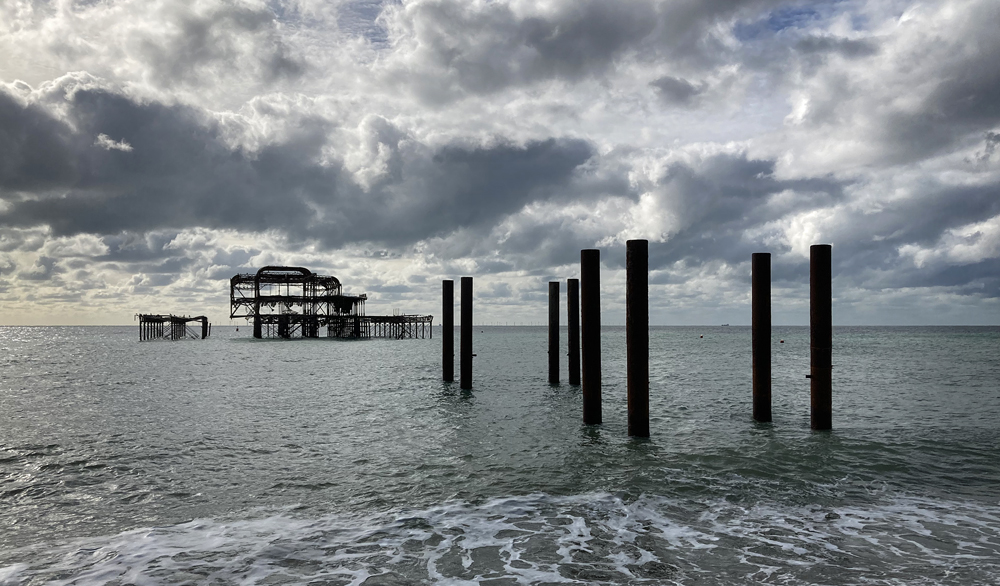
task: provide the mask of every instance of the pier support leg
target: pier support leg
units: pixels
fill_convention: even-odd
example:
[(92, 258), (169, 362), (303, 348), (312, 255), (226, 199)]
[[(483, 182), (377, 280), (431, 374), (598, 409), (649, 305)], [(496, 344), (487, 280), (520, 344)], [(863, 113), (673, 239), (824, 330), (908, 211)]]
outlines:
[(579, 279), (567, 279), (568, 332), (568, 355), (569, 385), (580, 385), (580, 317), (579, 294)]
[(460, 389), (472, 389), (473, 355), (473, 277), (461, 277), (461, 311), (460, 360)]
[(201, 339), (207, 338), (209, 333), (209, 326), (208, 322), (207, 317), (202, 317), (200, 321), (201, 321)]
[(602, 424), (601, 385), (601, 354), (600, 339), (601, 333), (600, 310), (600, 251), (596, 249), (583, 249), (581, 253), (581, 321), (583, 418), (585, 424)]
[(443, 280), (442, 285), (443, 296), (442, 307), (442, 352), (443, 380), (446, 382), (454, 382), (454, 280)]
[(548, 341), (548, 382), (551, 384), (559, 384), (559, 326), (559, 306), (560, 284), (558, 281), (549, 282), (549, 312), (548, 316), (549, 320)]
[(648, 299), (648, 240), (628, 240), (626, 244), (626, 268), (627, 272), (626, 295), (627, 381), (628, 423), (628, 436), (649, 437), (649, 338)]
[(771, 273), (770, 266), (770, 253), (752, 253), (752, 394), (753, 400), (752, 413), (753, 419), (759, 422), (771, 422), (771, 313), (770, 290)]
[(828, 430), (832, 428), (832, 276), (831, 245), (813, 245), (810, 249), (810, 322), (811, 428), (815, 430)]

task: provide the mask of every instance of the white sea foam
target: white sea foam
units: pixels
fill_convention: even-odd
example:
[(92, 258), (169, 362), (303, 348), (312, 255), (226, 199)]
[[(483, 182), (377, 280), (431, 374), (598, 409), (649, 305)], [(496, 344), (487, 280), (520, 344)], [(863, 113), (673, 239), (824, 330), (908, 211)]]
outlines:
[(231, 521), (204, 519), (174, 526), (129, 531), (112, 537), (87, 539), (59, 548), (34, 547), (14, 553), (28, 561), (0, 568), (0, 584), (44, 583), (57, 585), (89, 583), (156, 584), (183, 582), (330, 584), (427, 583), (463, 585), (504, 577), (510, 583), (741, 583), (748, 580), (794, 584), (822, 582), (837, 584), (934, 584), (995, 583), (1000, 577), (1000, 509), (969, 502), (940, 502), (914, 498), (895, 498), (876, 506), (843, 507), (831, 510), (815, 506), (792, 507), (766, 504), (745, 507), (723, 500), (707, 503), (684, 503), (655, 496), (628, 502), (604, 493), (562, 497), (535, 495), (495, 499), (482, 504), (450, 503), (424, 510), (401, 511), (370, 517), (327, 516), (309, 519), (298, 518), (288, 512)]

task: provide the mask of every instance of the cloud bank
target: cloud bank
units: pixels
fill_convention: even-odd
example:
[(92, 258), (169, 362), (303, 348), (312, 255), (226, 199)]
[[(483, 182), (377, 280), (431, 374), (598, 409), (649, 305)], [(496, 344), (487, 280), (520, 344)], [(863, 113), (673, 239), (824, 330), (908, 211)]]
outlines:
[(7, 4), (0, 9), (0, 125), (0, 323), (127, 323), (136, 311), (207, 313), (224, 323), (228, 277), (267, 264), (300, 264), (339, 276), (349, 290), (370, 293), (373, 311), (435, 312), (440, 278), (475, 275), (482, 321), (543, 321), (545, 281), (577, 276), (580, 248), (601, 247), (605, 263), (605, 321), (622, 321), (625, 240), (649, 238), (653, 323), (748, 323), (750, 253), (772, 252), (776, 322), (806, 323), (809, 244), (834, 245), (835, 323), (1000, 323), (1000, 38), (994, 32), (1000, 9), (993, 1), (884, 2), (728, 1), (547, 2), (438, 0), (311, 2), (72, 2)]

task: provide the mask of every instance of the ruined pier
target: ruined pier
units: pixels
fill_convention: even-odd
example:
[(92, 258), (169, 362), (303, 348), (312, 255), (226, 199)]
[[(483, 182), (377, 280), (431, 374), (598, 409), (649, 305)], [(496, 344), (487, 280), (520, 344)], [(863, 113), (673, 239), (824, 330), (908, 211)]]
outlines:
[(335, 276), (319, 275), (304, 267), (266, 266), (253, 273), (239, 274), (231, 278), (230, 296), (231, 306), (230, 318), (244, 318), (253, 323), (254, 338), (390, 338), (397, 339), (430, 337), (433, 317), (417, 315), (365, 316), (366, 294), (352, 295), (344, 293), (341, 282)]
[(160, 339), (164, 340), (201, 339), (207, 338), (210, 334), (211, 325), (205, 316), (177, 316), (169, 314), (135, 314), (139, 322), (139, 340), (143, 341)]

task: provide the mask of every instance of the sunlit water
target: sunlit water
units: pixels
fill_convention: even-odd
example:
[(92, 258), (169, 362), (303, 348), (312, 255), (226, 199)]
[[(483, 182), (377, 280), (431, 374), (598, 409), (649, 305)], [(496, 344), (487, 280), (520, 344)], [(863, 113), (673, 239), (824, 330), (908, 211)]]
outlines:
[(171, 583), (310, 584), (497, 584), (594, 583), (633, 584), (1000, 584), (1000, 328), (836, 328), (834, 342), (834, 432), (809, 430), (808, 328), (774, 328), (774, 424), (755, 424), (750, 417), (750, 330), (742, 327), (654, 328), (651, 332), (651, 439), (627, 438), (623, 328), (604, 329), (604, 425), (582, 426), (580, 388), (546, 383), (546, 329), (477, 327), (474, 389), (468, 393), (440, 380), (440, 327), (432, 340), (250, 340), (248, 328), (217, 328), (208, 340), (139, 343), (136, 328), (0, 328), (0, 584)]

